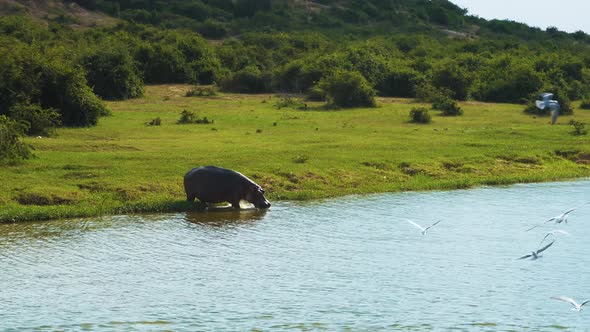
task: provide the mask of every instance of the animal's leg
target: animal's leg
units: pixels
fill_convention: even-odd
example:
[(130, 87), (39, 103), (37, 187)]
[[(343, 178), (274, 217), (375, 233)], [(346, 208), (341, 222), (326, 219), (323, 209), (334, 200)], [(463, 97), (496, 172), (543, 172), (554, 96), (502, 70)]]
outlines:
[(235, 200), (229, 203), (232, 205), (232, 206), (234, 210), (239, 210), (240, 208), (239, 200), (235, 201)]

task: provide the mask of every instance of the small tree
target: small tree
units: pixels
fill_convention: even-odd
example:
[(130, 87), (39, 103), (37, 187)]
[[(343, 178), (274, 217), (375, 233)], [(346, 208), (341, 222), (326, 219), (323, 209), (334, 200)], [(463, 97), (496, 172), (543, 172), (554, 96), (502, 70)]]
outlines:
[(31, 146), (21, 141), (22, 137), (28, 129), (28, 127), (26, 123), (16, 121), (10, 119), (6, 116), (0, 114), (0, 161), (14, 162), (23, 159), (28, 159), (33, 156)]
[(336, 72), (320, 81), (319, 86), (326, 94), (326, 98), (329, 104), (338, 107), (376, 107), (375, 95), (376, 95), (375, 91), (361, 74), (357, 72), (342, 70), (337, 70)]

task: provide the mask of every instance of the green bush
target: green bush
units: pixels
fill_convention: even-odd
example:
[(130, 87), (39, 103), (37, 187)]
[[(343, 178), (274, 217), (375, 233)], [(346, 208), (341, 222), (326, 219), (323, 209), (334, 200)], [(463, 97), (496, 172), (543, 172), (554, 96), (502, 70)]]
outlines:
[(215, 122), (213, 120), (209, 120), (207, 117), (199, 118), (198, 115), (191, 111), (184, 110), (181, 112), (181, 116), (177, 122), (177, 124), (211, 124)]
[(467, 100), (468, 93), (473, 81), (472, 76), (460, 65), (453, 61), (446, 61), (439, 64), (432, 70), (432, 81), (433, 85), (439, 88), (445, 88), (453, 92), (452, 93), (451, 98), (459, 100)]
[(43, 109), (40, 105), (22, 104), (17, 104), (11, 108), (9, 114), (12, 119), (21, 122), (26, 122), (28, 125), (28, 129), (25, 134), (32, 135), (49, 136), (55, 133), (55, 127), (57, 127), (61, 124), (60, 115), (55, 109)]
[(427, 82), (422, 82), (416, 86), (416, 100), (423, 102), (427, 102), (431, 103), (445, 98), (451, 98), (452, 93), (453, 92), (445, 88), (437, 88)]
[(139, 97), (143, 94), (143, 82), (137, 70), (134, 65), (132, 58), (128, 51), (120, 47), (109, 47), (105, 44), (100, 47), (92, 50), (83, 56), (81, 60), (82, 65), (86, 71), (86, 76), (88, 83), (93, 89), (94, 93), (104, 99), (111, 100), (120, 100)]
[(410, 111), (409, 116), (410, 114), (410, 121), (414, 123), (430, 123), (431, 121), (431, 117), (427, 109), (425, 108), (415, 108)]
[(432, 104), (432, 108), (438, 110), (442, 111), (442, 115), (449, 116), (459, 116), (464, 113), (455, 100), (447, 97), (442, 97), (435, 100)]
[(28, 129), (27, 123), (24, 123), (9, 119), (6, 115), (0, 115), (0, 161), (7, 162), (13, 162), (24, 159), (30, 159), (33, 155), (31, 146), (21, 141), (22, 137)]
[(375, 98), (376, 92), (362, 75), (357, 72), (342, 70), (338, 70), (320, 81), (318, 85), (325, 93), (328, 104), (332, 106), (347, 108), (348, 107), (375, 107), (376, 103)]
[(569, 124), (574, 127), (574, 131), (571, 133), (574, 135), (585, 135), (589, 132), (588, 131), (585, 126), (587, 125), (585, 123), (573, 120), (570, 120)]
[(262, 72), (257, 68), (253, 66), (248, 66), (248, 67), (227, 76), (220, 81), (220, 86), (223, 90), (227, 91), (243, 93), (258, 93), (269, 92), (271, 87), (271, 78), (270, 74)]
[(55, 109), (60, 115), (62, 124), (68, 126), (89, 126), (96, 125), (100, 116), (108, 115), (108, 111), (100, 99), (95, 95), (87, 84), (84, 71), (79, 67), (63, 58), (63, 54), (56, 52), (55, 54), (47, 53), (36, 48), (16, 44), (12, 45), (0, 46), (0, 107), (0, 114), (4, 114), (17, 104), (37, 104), (44, 109)]
[(416, 71), (410, 68), (391, 65), (386, 73), (385, 73), (383, 81), (377, 86), (377, 89), (382, 96), (398, 97), (408, 97), (408, 98), (416, 96), (416, 88), (421, 80), (420, 74)]
[(220, 39), (224, 37), (228, 34), (229, 30), (228, 25), (225, 23), (214, 20), (208, 19), (203, 22), (203, 23), (199, 25), (198, 30), (204, 37), (216, 39)]
[(140, 71), (143, 75), (145, 82), (154, 84), (159, 83), (185, 83), (194, 80), (195, 74), (186, 61), (182, 53), (172, 45), (161, 43), (146, 43), (139, 46), (135, 53), (134, 60), (138, 63)]
[(478, 100), (494, 102), (521, 102), (522, 98), (527, 98), (532, 94), (542, 88), (543, 84), (542, 76), (533, 68), (532, 64), (522, 60), (516, 61), (510, 57), (505, 56), (494, 60), (480, 73), (480, 78), (474, 86), (472, 96)]

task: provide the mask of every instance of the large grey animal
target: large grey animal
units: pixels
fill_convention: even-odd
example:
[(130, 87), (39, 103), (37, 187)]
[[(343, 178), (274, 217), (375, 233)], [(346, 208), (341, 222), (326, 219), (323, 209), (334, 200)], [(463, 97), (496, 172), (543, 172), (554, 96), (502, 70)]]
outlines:
[(229, 202), (234, 209), (240, 209), (239, 200), (245, 200), (251, 203), (257, 208), (268, 209), (271, 205), (264, 196), (264, 190), (257, 184), (242, 174), (232, 170), (212, 166), (196, 167), (189, 171), (184, 177), (184, 184), (187, 200), (193, 202), (196, 198), (203, 203), (214, 203)]

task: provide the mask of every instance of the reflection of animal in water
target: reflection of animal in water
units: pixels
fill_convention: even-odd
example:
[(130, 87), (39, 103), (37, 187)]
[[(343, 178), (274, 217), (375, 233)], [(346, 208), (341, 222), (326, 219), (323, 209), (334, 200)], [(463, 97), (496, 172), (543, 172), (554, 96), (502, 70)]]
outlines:
[(552, 93), (544, 93), (540, 94), (540, 96), (543, 100), (539, 100), (535, 101), (536, 107), (542, 110), (548, 107), (551, 113), (551, 124), (555, 124), (556, 121), (560, 111), (560, 105), (558, 101), (550, 99), (554, 96)]
[(264, 218), (268, 210), (266, 209), (254, 209), (238, 211), (232, 208), (227, 209), (217, 209), (198, 212), (190, 212), (185, 215), (185, 220), (193, 224), (206, 227), (215, 228), (222, 228), (240, 226), (246, 226), (252, 224)]
[(579, 312), (585, 304), (590, 303), (590, 300), (586, 300), (580, 304), (579, 305), (576, 301), (569, 297), (563, 296), (559, 296), (561, 297), (551, 297), (551, 298), (569, 303), (573, 306), (572, 310), (577, 311)]
[(553, 245), (555, 241), (552, 241), (547, 245), (541, 248), (536, 251), (531, 252), (531, 254), (523, 256), (517, 259), (522, 259), (531, 258), (531, 260), (535, 260), (541, 257), (543, 257), (539, 254), (544, 251)]
[(211, 166), (205, 166), (192, 169), (184, 176), (184, 184), (187, 200), (191, 202), (196, 198), (204, 204), (229, 202), (235, 210), (240, 208), (240, 200), (244, 200), (250, 202), (257, 208), (267, 209), (271, 206), (264, 196), (264, 190), (257, 184), (242, 174), (232, 170)]
[(564, 230), (556, 229), (558, 230), (549, 231), (541, 241), (539, 245), (540, 246), (547, 238), (551, 236), (555, 237), (558, 235), (570, 235), (570, 233)]
[(425, 235), (426, 231), (436, 225), (442, 221), (443, 220), (440, 220), (429, 226), (425, 228), (414, 222), (410, 220), (407, 219), (405, 220), (421, 230), (421, 234), (424, 235)]

